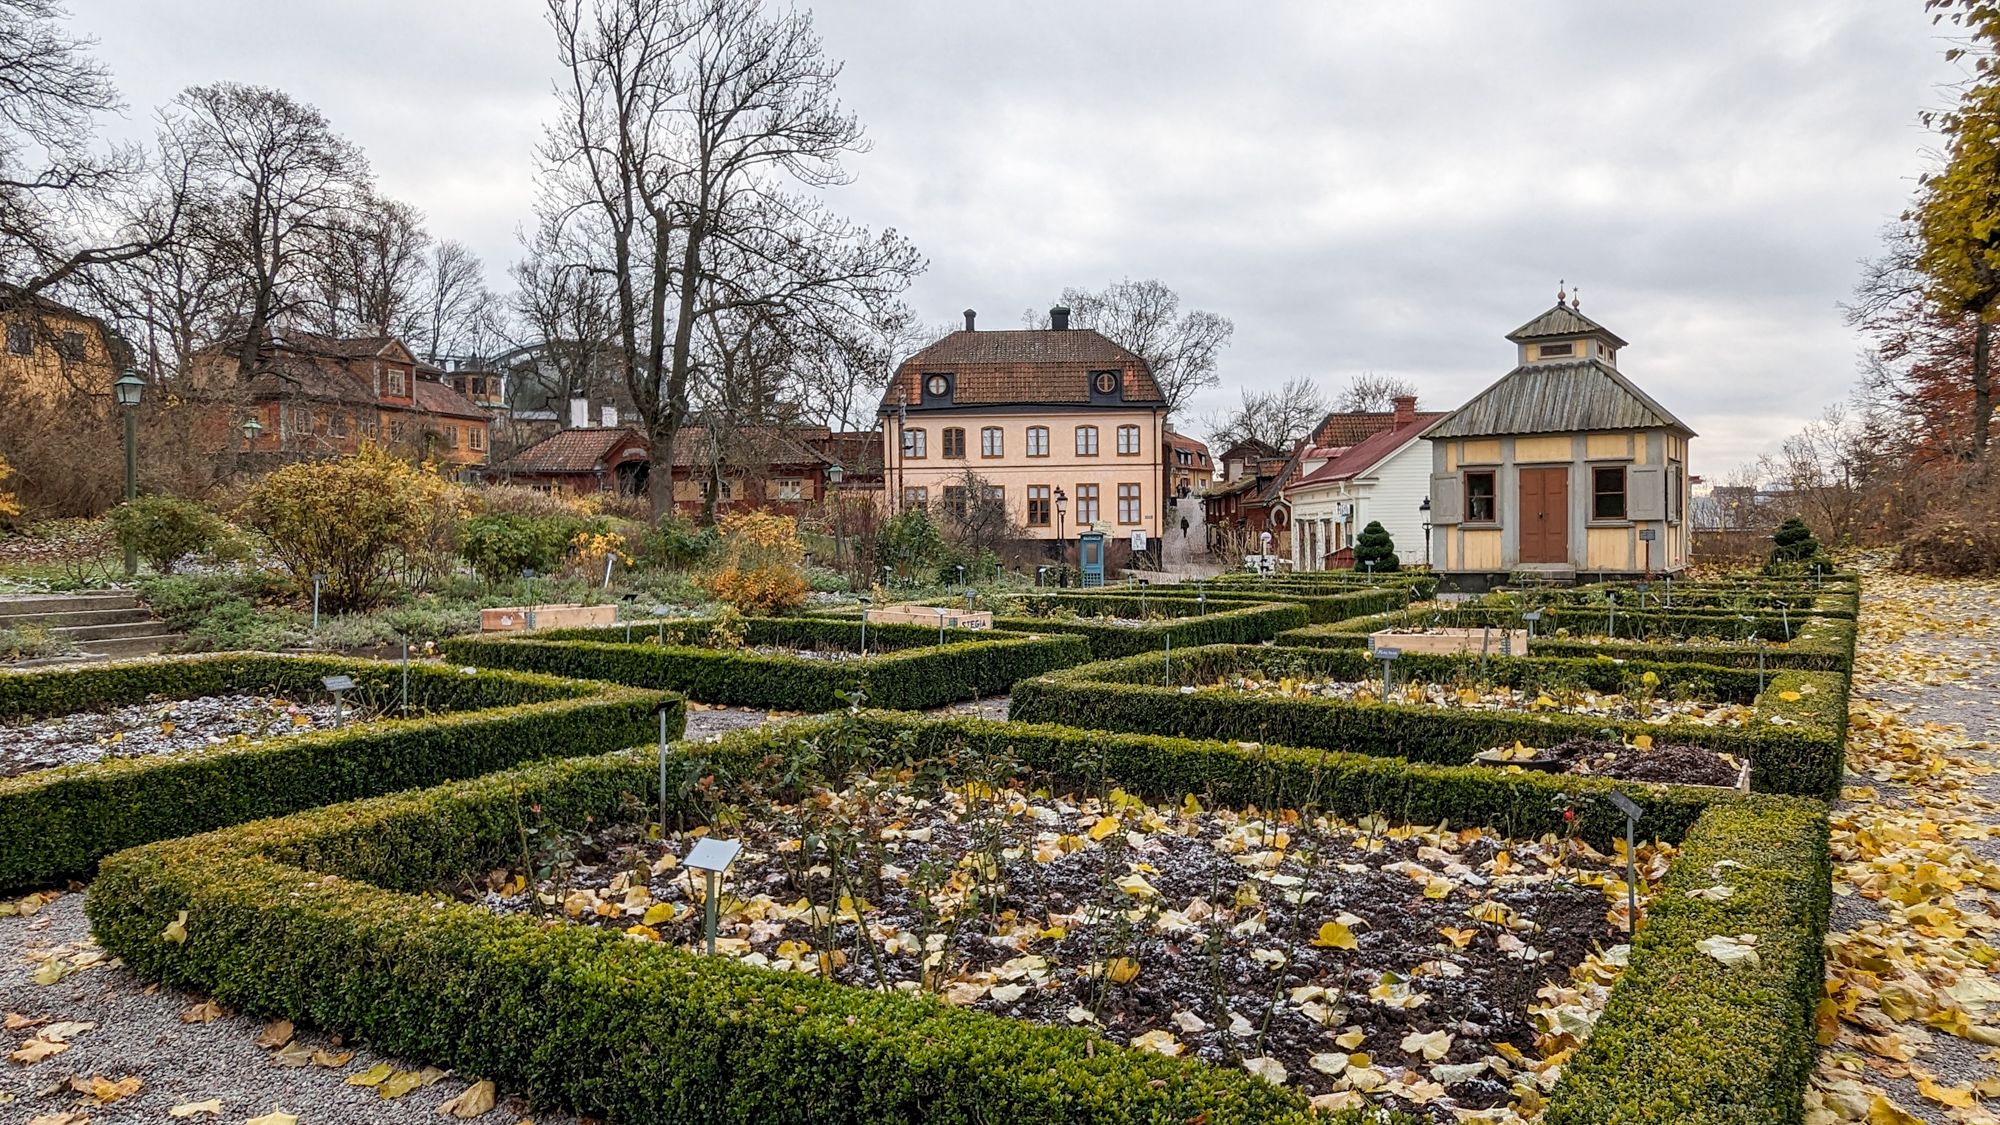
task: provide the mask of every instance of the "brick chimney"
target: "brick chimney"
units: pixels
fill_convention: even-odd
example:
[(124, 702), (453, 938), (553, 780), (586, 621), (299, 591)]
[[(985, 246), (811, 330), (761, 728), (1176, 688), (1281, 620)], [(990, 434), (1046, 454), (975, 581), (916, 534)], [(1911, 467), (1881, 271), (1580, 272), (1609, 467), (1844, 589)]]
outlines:
[(1396, 396), (1392, 399), (1393, 407), (1393, 427), (1400, 429), (1411, 424), (1414, 420), (1416, 409), (1417, 397), (1413, 395)]

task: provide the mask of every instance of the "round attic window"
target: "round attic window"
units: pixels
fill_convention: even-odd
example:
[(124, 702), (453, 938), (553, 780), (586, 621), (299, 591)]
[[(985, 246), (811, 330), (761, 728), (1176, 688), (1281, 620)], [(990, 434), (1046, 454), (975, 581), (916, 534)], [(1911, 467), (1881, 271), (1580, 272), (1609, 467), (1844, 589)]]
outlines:
[(1098, 393), (1108, 395), (1116, 392), (1118, 388), (1118, 378), (1115, 372), (1100, 372), (1095, 377), (1095, 387)]
[(949, 390), (949, 381), (944, 375), (931, 375), (927, 381), (927, 392), (934, 396), (945, 396)]

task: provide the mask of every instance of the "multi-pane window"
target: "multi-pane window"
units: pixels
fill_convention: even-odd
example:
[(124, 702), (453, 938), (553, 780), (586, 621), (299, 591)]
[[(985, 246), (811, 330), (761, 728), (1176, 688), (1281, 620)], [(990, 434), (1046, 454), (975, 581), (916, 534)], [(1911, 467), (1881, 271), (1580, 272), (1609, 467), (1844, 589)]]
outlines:
[(775, 480), (775, 498), (782, 501), (798, 501), (803, 499), (804, 483), (802, 479), (793, 478)]
[(1465, 507), (1465, 519), (1469, 522), (1497, 522), (1496, 474), (1491, 471), (1465, 473), (1466, 500)]
[(11, 323), (6, 328), (6, 349), (9, 354), (25, 356), (34, 354), (34, 331), (31, 325), (23, 323)]
[(1029, 485), (1027, 489), (1027, 524), (1031, 526), (1048, 526), (1051, 522), (1051, 494), (1050, 487), (1045, 485)]
[(448, 448), (456, 449), (459, 445), (459, 431), (457, 425), (445, 426), (445, 443)]
[(967, 514), (966, 510), (968, 492), (964, 486), (947, 485), (943, 487), (942, 498), (945, 508), (955, 517), (961, 521), (965, 521)]
[(1099, 485), (1079, 483), (1076, 490), (1077, 527), (1082, 528), (1093, 524), (1099, 519)]
[(349, 426), (349, 416), (342, 414), (335, 414), (330, 417), (329, 424), (329, 429), (332, 436), (343, 437), (348, 436)]
[(1004, 512), (1005, 502), (1005, 486), (985, 485), (981, 488), (981, 499), (983, 504), (997, 507)]
[(1626, 518), (1626, 469), (1622, 466), (1600, 466), (1593, 469), (1593, 518), (1601, 520), (1621, 520)]
[(1136, 425), (1121, 425), (1117, 431), (1117, 452), (1121, 455), (1135, 455), (1141, 453), (1140, 442), (1140, 427)]
[(981, 431), (981, 451), (983, 457), (996, 458), (1004, 455), (1004, 447), (1003, 432), (1000, 427), (984, 427)]
[(1049, 448), (1049, 428), (1040, 426), (1033, 426), (1028, 428), (1026, 432), (1027, 456), (1034, 457), (1046, 457), (1050, 455)]
[(398, 369), (391, 369), (388, 374), (388, 394), (400, 396), (405, 394), (405, 384), (404, 373)]
[(1137, 524), (1141, 522), (1141, 486), (1135, 483), (1117, 485), (1118, 519), (1119, 524)]
[(484, 433), (482, 429), (471, 426), (468, 430), (468, 438), (470, 449), (479, 450), (484, 447)]
[(1540, 358), (1571, 357), (1574, 353), (1574, 343), (1539, 344), (1538, 353)]
[(966, 457), (966, 437), (964, 428), (954, 427), (949, 427), (942, 430), (943, 445), (942, 456), (946, 458), (954, 458), (961, 459)]
[(927, 456), (927, 435), (925, 430), (921, 428), (903, 430), (903, 448), (904, 456), (908, 458), (923, 458)]
[(921, 486), (910, 486), (903, 489), (903, 500), (905, 508), (920, 508), (928, 504), (928, 488)]
[(66, 361), (76, 362), (84, 360), (86, 355), (85, 337), (81, 331), (64, 331), (59, 338), (57, 350), (60, 358)]
[(1096, 426), (1078, 426), (1076, 430), (1076, 453), (1080, 456), (1096, 456), (1099, 452), (1099, 432)]

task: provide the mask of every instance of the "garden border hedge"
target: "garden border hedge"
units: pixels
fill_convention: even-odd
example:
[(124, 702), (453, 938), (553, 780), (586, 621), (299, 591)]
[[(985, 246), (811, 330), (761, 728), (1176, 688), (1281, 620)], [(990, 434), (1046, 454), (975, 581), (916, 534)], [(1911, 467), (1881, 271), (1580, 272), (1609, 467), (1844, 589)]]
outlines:
[[(1168, 637), (1176, 649), (1222, 643), (1256, 643), (1271, 640), (1290, 630), (1303, 627), (1309, 622), (1308, 609), (1296, 602), (1247, 604), (1221, 603), (1230, 607), (1172, 617), (1164, 621), (1133, 626), (1106, 624), (1086, 619), (1047, 618), (1023, 616), (995, 616), (994, 626), (1016, 632), (1059, 632), (1085, 637), (1093, 659), (1104, 659), (1164, 650)], [(1140, 609), (1136, 599), (1103, 599), (1106, 609), (1119, 600), (1129, 601), (1133, 613)], [(1147, 598), (1148, 608), (1159, 608), (1152, 604), (1163, 599)], [(1192, 610), (1196, 605), (1176, 598)]]
[[(584, 639), (613, 629), (547, 630), (516, 638), (452, 638), (440, 646), (451, 659), (474, 665), (561, 674), (673, 690), (699, 702), (816, 713), (849, 706), (844, 694), (861, 690), (872, 707), (919, 710), (1006, 692), (1019, 680), (1088, 661), (1090, 650), (1085, 638), (1069, 633), (1027, 634), (954, 630), (947, 644), (936, 643), (937, 631), (923, 625), (869, 625), (870, 644), (879, 638), (898, 646), (887, 653), (842, 662), (652, 643)], [(841, 643), (858, 648), (861, 624), (831, 617), (746, 620), (754, 641)]]
[[(1543, 619), (1530, 646), (1536, 656), (1691, 661), (1712, 665), (1756, 668), (1760, 652), (1754, 647), (1638, 640), (1582, 639), (1589, 634), (1564, 638), (1547, 635), (1545, 630), (1554, 618)], [(1278, 637), (1278, 645), (1294, 647), (1368, 649), (1371, 635), (1375, 630), (1410, 625), (1436, 617), (1444, 625), (1522, 628), (1519, 611), (1482, 606), (1444, 611), (1388, 612), (1290, 631)], [(1766, 668), (1845, 672), (1851, 668), (1857, 633), (1855, 621), (1835, 618), (1809, 618), (1797, 623), (1795, 639), (1781, 648), (1765, 648), (1763, 654)], [(1572, 618), (1576, 626), (1601, 622), (1603, 615), (1593, 613), (1587, 618)], [(1778, 617), (1760, 619), (1777, 631), (1783, 627)]]
[[(1239, 1072), (1118, 1047), (1085, 1030), (1045, 1027), (687, 954), (600, 931), (495, 918), (424, 893), (510, 847), (524, 805), (570, 827), (590, 816), (626, 816), (654, 773), (649, 754), (631, 752), (555, 762), (133, 849), (108, 860), (85, 906), (101, 943), (144, 977), (205, 993), (228, 1005), (367, 1038), (380, 1049), (527, 1089), (537, 1100), (630, 1121), (1104, 1123), (1134, 1121), (1305, 1125), (1303, 1099)], [(1825, 810), (1813, 801), (1651, 786), (1618, 786), (1648, 807), (1646, 825), (1683, 846), (1602, 1019), (1549, 1098), (1551, 1123), (1798, 1121), (1810, 1065), (1829, 864)], [(740, 733), (699, 749), (705, 765), (750, 767), (851, 721), (879, 736), (910, 731), (921, 755), (1002, 743), (1068, 769), (1100, 770), (1136, 789), (1171, 796), (1182, 778), (1276, 792), (1282, 784), (1259, 773), (1333, 781), (1324, 793), (1356, 808), (1401, 794), (1402, 808), (1483, 823), (1468, 806), (1482, 794), (1530, 827), (1558, 816), (1559, 801), (1612, 788), (1601, 780), (1421, 766), (1360, 756), (962, 720), (925, 724), (912, 717), (866, 713)], [(1692, 948), (1699, 935), (1760, 933), (1761, 966), (1725, 970)], [(1740, 893), (1719, 904), (1685, 898), (1723, 865)], [(1576, 801), (1590, 836), (1616, 831), (1616, 814), (1601, 800)], [(181, 919), (185, 941), (163, 937)]]
[[(1749, 729), (1608, 719), (1555, 713), (1523, 714), (1323, 699), (1280, 699), (1184, 690), (1232, 670), (1253, 666), (1272, 676), (1318, 674), (1363, 679), (1372, 669), (1358, 650), (1211, 646), (1174, 654), (1172, 665), (1153, 655), (1090, 664), (1025, 680), (1015, 687), (1009, 714), (1022, 721), (1055, 723), (1083, 728), (1232, 739), (1347, 750), (1438, 764), (1467, 764), (1479, 750), (1516, 741), (1540, 747), (1609, 728), (1629, 737), (1647, 733), (1660, 741), (1687, 742), (1749, 758), (1754, 789), (1829, 798), (1837, 794), (1844, 765), (1847, 683), (1845, 674), (1792, 670), (1771, 674)], [(1668, 662), (1646, 663), (1529, 657), (1492, 659), (1488, 675), (1504, 683), (1545, 669), (1551, 678), (1609, 676), (1658, 671), (1666, 681), (1698, 677), (1716, 684), (1740, 683), (1742, 670)], [(1450, 679), (1466, 667), (1466, 658), (1411, 654), (1398, 661), (1399, 678)]]
[[(1411, 591), (1407, 585), (1384, 586), (1340, 591), (1227, 587), (1198, 589), (1184, 584), (1151, 588), (1143, 596), (1136, 590), (1121, 588), (1086, 591), (1039, 592), (1014, 596), (1025, 605), (1038, 602), (1051, 606), (1074, 603), (1084, 606), (1114, 606), (1120, 609), (1136, 609), (1142, 601), (1148, 608), (1186, 607), (1190, 614), (1203, 612), (1208, 606), (1294, 604), (1305, 608), (1309, 624), (1332, 623), (1360, 615), (1390, 611), (1409, 605)], [(1094, 612), (1088, 609), (1078, 609), (1079, 613)]]
[[(384, 718), (352, 728), (53, 768), (0, 780), (0, 889), (34, 886), (86, 875), (98, 859), (124, 848), (342, 801), (478, 775), (544, 757), (596, 754), (658, 736), (657, 712), (668, 706), (668, 733), (677, 738), (684, 728), (684, 703), (671, 693), (518, 673), (466, 675), (458, 670), (417, 663), (409, 667), (412, 697), (445, 709), (410, 719)], [(184, 699), (231, 691), (324, 695), (320, 677), (345, 673), (357, 681), (349, 701), (398, 698), (401, 667), (386, 662), (306, 656), (224, 654), (0, 674), (0, 716), (29, 719), (157, 699)]]

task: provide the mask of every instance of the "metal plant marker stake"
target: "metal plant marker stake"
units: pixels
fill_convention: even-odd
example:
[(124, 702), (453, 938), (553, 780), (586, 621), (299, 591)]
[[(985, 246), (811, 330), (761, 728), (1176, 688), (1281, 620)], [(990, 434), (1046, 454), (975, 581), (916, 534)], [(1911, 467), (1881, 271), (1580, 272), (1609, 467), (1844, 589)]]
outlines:
[(409, 643), (407, 637), (402, 640), (401, 681), (401, 711), (406, 717), (409, 709)]
[(660, 813), (660, 839), (665, 840), (667, 832), (667, 817), (668, 813), (667, 794), (667, 761), (668, 749), (667, 726), (667, 710), (663, 707), (659, 713), (659, 733), (658, 756)]
[(1172, 688), (1171, 670), (1171, 632), (1165, 634), (1165, 679), (1164, 686)]
[(742, 846), (740, 841), (726, 841), (704, 836), (697, 842), (685, 861), (685, 866), (704, 872), (706, 877), (706, 904), (704, 929), (708, 954), (713, 955), (715, 951), (720, 877), (734, 861)]
[(340, 729), (344, 724), (344, 693), (355, 686), (352, 678), (346, 675), (334, 675), (321, 678), (323, 686), (333, 694), (336, 706), (335, 729)]
[(1534, 634), (1534, 626), (1542, 617), (1542, 610), (1532, 610), (1522, 615), (1527, 625), (1527, 639), (1532, 642)]
[(1644, 811), (1623, 794), (1613, 790), (1609, 795), (1611, 801), (1626, 817), (1628, 911), (1627, 930), (1629, 935), (1635, 932), (1637, 915), (1636, 891), (1635, 828)]
[(1387, 702), (1393, 686), (1392, 668), (1394, 663), (1401, 655), (1400, 649), (1376, 647), (1374, 651), (1374, 657), (1383, 663), (1383, 702)]

